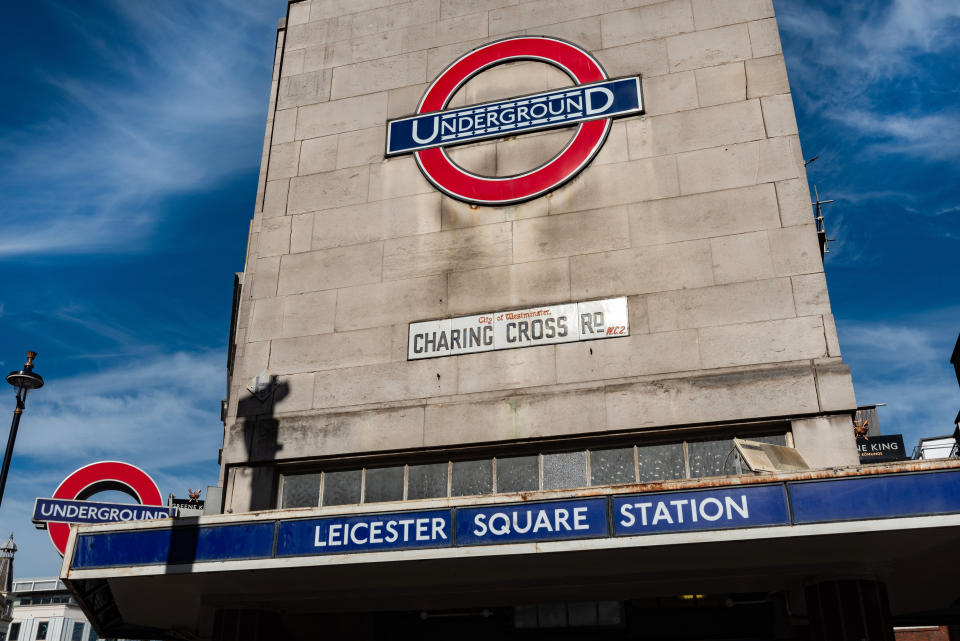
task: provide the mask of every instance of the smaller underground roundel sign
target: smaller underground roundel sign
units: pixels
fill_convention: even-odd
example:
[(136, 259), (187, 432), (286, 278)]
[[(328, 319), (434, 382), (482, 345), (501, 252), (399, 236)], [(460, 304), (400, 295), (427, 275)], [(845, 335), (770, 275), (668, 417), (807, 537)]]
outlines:
[[(413, 153), (424, 176), (437, 188), (453, 198), (470, 203), (497, 206), (525, 201), (550, 192), (578, 174), (599, 152), (611, 128), (613, 118), (644, 113), (639, 76), (610, 79), (597, 60), (582, 48), (559, 39), (539, 36), (519, 36), (487, 44), (464, 55), (444, 70), (427, 89), (415, 115), (388, 121), (386, 153), (387, 157)], [(557, 128), (576, 125), (576, 131), (564, 149), (546, 163), (522, 174), (500, 177), (478, 175), (456, 165), (445, 152), (445, 147)], [(496, 65), (521, 60), (531, 60), (555, 65), (570, 77), (574, 86), (454, 109), (446, 109), (454, 94), (471, 78)]]
[[(53, 545), (63, 556), (69, 538), (70, 524), (131, 521), (158, 518), (168, 518), (174, 515), (174, 508), (164, 506), (159, 487), (147, 473), (132, 464), (115, 461), (101, 461), (84, 466), (72, 473), (56, 488), (52, 498), (36, 498), (33, 520), (38, 527), (46, 527)], [(106, 490), (115, 490), (125, 492), (140, 504), (106, 503), (84, 500), (94, 494)]]

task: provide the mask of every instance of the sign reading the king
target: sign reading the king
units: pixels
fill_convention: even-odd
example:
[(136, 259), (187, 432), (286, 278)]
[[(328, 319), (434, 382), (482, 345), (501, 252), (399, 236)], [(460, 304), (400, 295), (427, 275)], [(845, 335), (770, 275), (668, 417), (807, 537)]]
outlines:
[[(414, 116), (388, 121), (386, 156), (413, 153), (423, 174), (438, 189), (458, 200), (480, 205), (505, 205), (535, 198), (556, 189), (575, 176), (589, 164), (604, 144), (614, 118), (644, 113), (639, 76), (609, 79), (597, 60), (582, 48), (556, 38), (537, 36), (518, 36), (487, 44), (464, 55), (444, 70), (427, 89)], [(446, 147), (574, 125), (577, 130), (563, 150), (544, 164), (522, 174), (500, 177), (477, 175), (455, 164), (445, 151)], [(451, 109), (446, 109), (456, 92), (473, 77), (497, 65), (522, 60), (531, 60), (554, 65), (569, 76), (574, 86), (514, 98)]]

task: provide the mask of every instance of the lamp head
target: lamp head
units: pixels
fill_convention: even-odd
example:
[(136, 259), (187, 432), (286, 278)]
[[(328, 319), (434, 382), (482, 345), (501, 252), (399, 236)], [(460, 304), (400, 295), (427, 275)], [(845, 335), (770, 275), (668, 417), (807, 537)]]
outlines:
[(22, 370), (12, 372), (6, 376), (7, 382), (17, 389), (18, 398), (22, 392), (24, 396), (31, 391), (39, 388), (43, 386), (44, 382), (41, 376), (33, 371), (33, 362), (37, 355), (35, 351), (27, 351), (27, 360)]

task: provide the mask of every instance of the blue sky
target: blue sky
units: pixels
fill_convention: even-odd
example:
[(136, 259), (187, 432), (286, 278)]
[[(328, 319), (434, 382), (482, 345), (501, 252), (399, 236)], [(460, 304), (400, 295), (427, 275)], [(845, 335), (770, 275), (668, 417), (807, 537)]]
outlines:
[[(0, 367), (19, 369), (26, 349), (38, 350), (37, 368), (48, 385), (29, 399), (0, 516), (0, 532), (14, 531), (19, 544), (17, 575), (56, 575), (60, 557), (29, 521), (34, 496), (49, 495), (66, 474), (89, 461), (108, 458), (130, 461), (149, 470), (165, 492), (216, 483), (220, 442), (219, 401), (224, 395), (225, 353), (234, 272), (242, 269), (247, 230), (252, 214), (265, 121), (276, 21), (285, 11), (285, 0), (118, 2), (11, 3), (0, 29), (4, 60), (0, 78), (8, 93), (0, 117)], [(833, 242), (826, 269), (844, 357), (852, 368), (860, 403), (887, 402), (880, 418), (884, 432), (903, 432), (909, 448), (919, 437), (949, 433), (960, 402), (960, 393), (947, 360), (960, 327), (960, 120), (955, 79), (960, 77), (960, 3), (928, 0), (817, 2), (810, 0), (775, 0), (806, 157), (820, 156), (807, 170), (825, 198), (835, 199), (826, 216)], [(0, 434), (13, 407), (12, 393), (0, 405)]]

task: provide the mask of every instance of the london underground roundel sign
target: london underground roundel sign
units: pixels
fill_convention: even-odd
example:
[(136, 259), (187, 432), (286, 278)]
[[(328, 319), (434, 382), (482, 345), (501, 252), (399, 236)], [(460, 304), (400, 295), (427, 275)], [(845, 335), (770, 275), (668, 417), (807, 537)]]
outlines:
[[(610, 79), (597, 60), (582, 48), (557, 38), (537, 36), (518, 36), (490, 43), (465, 54), (444, 70), (427, 89), (414, 115), (388, 122), (386, 156), (413, 153), (422, 172), (433, 185), (453, 198), (476, 204), (503, 205), (529, 200), (550, 192), (577, 175), (595, 156), (601, 148), (612, 125), (612, 118), (643, 113), (639, 76)], [(448, 156), (445, 147), (572, 125), (576, 125), (576, 132), (563, 150), (543, 165), (521, 174), (501, 177), (481, 176), (458, 166)], [(530, 95), (454, 109), (446, 109), (454, 94), (470, 79), (493, 66), (520, 60), (532, 60), (554, 65), (566, 73), (576, 85)]]
[[(172, 515), (171, 509), (163, 506), (163, 501), (159, 487), (147, 473), (132, 464), (114, 461), (100, 461), (80, 468), (63, 480), (50, 498), (37, 498), (34, 510), (34, 524), (46, 525), (52, 543), (63, 556), (69, 536), (70, 523), (90, 523), (126, 521), (167, 517)], [(104, 490), (115, 490), (122, 491), (138, 501), (139, 505), (92, 502), (84, 500), (93, 494)]]

